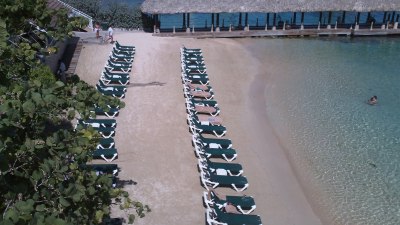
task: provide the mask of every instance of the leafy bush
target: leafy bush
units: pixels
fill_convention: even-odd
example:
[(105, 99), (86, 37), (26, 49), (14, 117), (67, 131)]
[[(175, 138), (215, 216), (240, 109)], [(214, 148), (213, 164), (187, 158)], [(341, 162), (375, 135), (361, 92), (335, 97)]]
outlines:
[[(74, 25), (69, 22), (65, 9), (54, 12), (46, 8), (47, 0), (21, 0), (17, 1), (5, 1), (0, 10), (0, 149), (0, 225), (19, 224), (49, 224), (53, 225), (72, 224), (98, 224), (110, 215), (109, 204), (123, 205), (124, 209), (131, 207), (140, 218), (151, 209), (138, 202), (131, 200), (126, 192), (112, 187), (112, 177), (108, 175), (100, 175), (82, 166), (91, 160), (93, 152), (99, 140), (99, 134), (92, 128), (74, 130), (73, 123), (78, 116), (86, 120), (91, 114), (95, 103), (104, 109), (107, 104), (125, 106), (120, 100), (102, 95), (94, 88), (76, 77), (66, 84), (56, 80), (48, 67), (41, 65), (36, 56), (42, 48), (37, 42), (21, 39), (21, 34), (31, 27), (29, 21), (33, 21), (41, 27), (47, 27), (46, 37), (36, 36), (40, 39), (52, 36), (54, 41), (69, 35)], [(129, 215), (129, 220), (135, 217)]]
[(50, 84), (55, 82), (56, 80), (54, 75), (48, 66), (44, 65), (39, 65), (39, 66), (34, 68), (30, 70), (29, 78), (32, 80), (37, 80), (41, 82), (41, 83)]

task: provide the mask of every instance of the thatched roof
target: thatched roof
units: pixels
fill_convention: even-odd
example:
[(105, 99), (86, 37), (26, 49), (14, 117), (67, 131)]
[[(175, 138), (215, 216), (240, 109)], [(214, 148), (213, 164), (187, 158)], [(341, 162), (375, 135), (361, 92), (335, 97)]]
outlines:
[(236, 12), (300, 12), (323, 11), (356, 11), (360, 12), (375, 11), (400, 11), (400, 0), (146, 0), (142, 5), (142, 11), (146, 13), (155, 14), (195, 13), (216, 13), (227, 12), (231, 13)]

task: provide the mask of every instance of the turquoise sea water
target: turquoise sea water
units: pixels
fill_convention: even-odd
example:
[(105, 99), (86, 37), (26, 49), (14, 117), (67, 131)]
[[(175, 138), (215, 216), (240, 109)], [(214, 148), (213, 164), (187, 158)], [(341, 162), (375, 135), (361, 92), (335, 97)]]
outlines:
[[(344, 39), (272, 39), (255, 40), (253, 48), (263, 49), (255, 52), (255, 56), (262, 59), (263, 54), (273, 55), (272, 60), (263, 62), (268, 72), (274, 74), (274, 79), (269, 81), (265, 92), (267, 113), (278, 136), (284, 140), (290, 140), (285, 145), (290, 159), (315, 210), (327, 219), (323, 224), (400, 225), (400, 54), (400, 39), (375, 38), (363, 39)], [(379, 101), (375, 107), (365, 103), (372, 95), (377, 95)], [(278, 68), (268, 71), (269, 64), (273, 64)]]

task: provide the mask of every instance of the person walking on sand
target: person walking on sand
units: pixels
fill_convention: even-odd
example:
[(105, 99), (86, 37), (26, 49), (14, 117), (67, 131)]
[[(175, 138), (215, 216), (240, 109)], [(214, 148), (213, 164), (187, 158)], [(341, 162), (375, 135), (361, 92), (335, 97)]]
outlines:
[(113, 36), (113, 30), (112, 25), (111, 23), (108, 29), (108, 40), (106, 41), (110, 40), (110, 43), (114, 43)]
[(99, 39), (100, 37), (100, 28), (101, 30), (100, 25), (97, 21), (95, 24), (94, 32), (95, 30), (96, 35), (96, 39)]

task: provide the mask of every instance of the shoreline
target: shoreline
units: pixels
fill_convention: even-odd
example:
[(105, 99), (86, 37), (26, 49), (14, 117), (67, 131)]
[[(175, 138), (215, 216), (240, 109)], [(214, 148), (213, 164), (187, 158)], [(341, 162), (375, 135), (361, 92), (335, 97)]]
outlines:
[[(131, 75), (131, 83), (128, 87), (127, 96), (123, 101), (127, 104), (117, 118), (118, 125), (115, 140), (120, 158), (114, 161), (121, 169), (119, 179), (127, 181), (134, 181), (133, 185), (126, 184), (124, 189), (134, 198), (148, 204), (152, 210), (145, 218), (135, 220), (135, 224), (174, 224), (178, 223), (193, 224), (204, 224), (204, 207), (201, 199), (204, 188), (200, 186), (199, 173), (196, 167), (197, 161), (191, 145), (191, 137), (185, 120), (186, 116), (180, 73), (180, 57), (179, 48), (183, 45), (189, 48), (202, 48), (211, 84), (216, 94), (215, 98), (221, 106), (221, 116), (228, 131), (227, 138), (232, 139), (234, 147), (238, 152), (238, 158), (234, 163), (241, 163), (244, 168), (244, 175), (249, 179), (250, 187), (242, 193), (237, 193), (232, 190), (224, 188), (216, 189), (218, 193), (237, 195), (245, 194), (254, 196), (257, 206), (254, 214), (260, 215), (264, 224), (278, 225), (282, 224), (317, 225), (321, 224), (319, 217), (315, 214), (306, 198), (304, 191), (295, 176), (280, 143), (274, 133), (268, 118), (255, 118), (259, 116), (264, 117), (265, 109), (259, 102), (266, 99), (257, 99), (258, 93), (263, 91), (261, 82), (255, 79), (259, 74), (268, 73), (269, 68), (263, 67), (263, 62), (274, 57), (268, 54), (261, 59), (255, 58), (246, 46), (252, 39), (191, 39), (155, 37), (148, 33), (132, 32), (115, 33), (115, 39), (122, 44), (135, 45), (137, 49)], [(84, 44), (76, 72), (84, 80), (92, 84), (96, 83), (113, 45)], [(113, 216), (122, 216), (126, 213), (113, 209)], [(254, 88), (254, 82), (258, 87)]]

